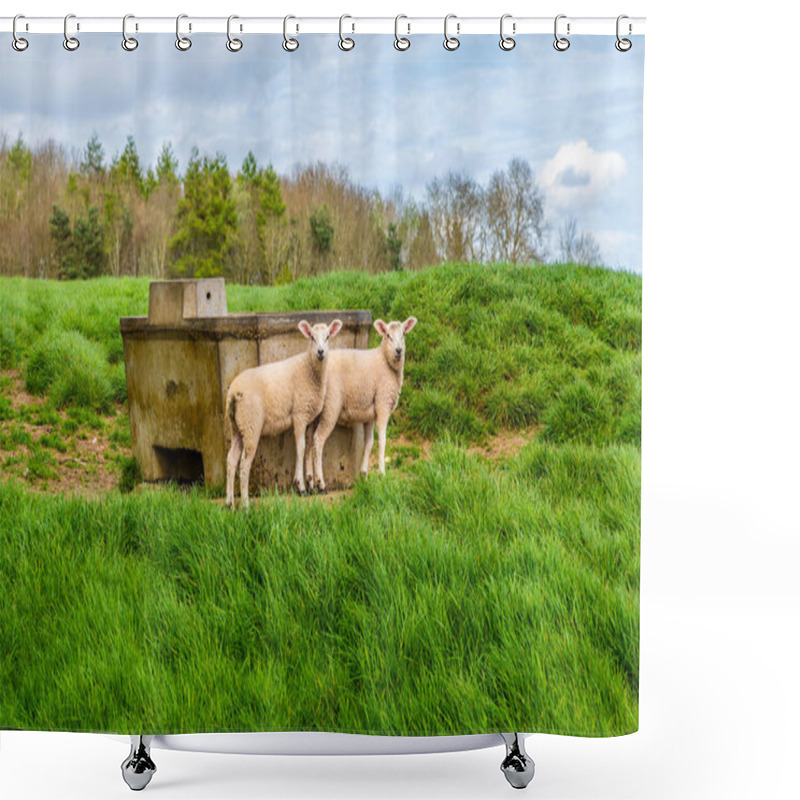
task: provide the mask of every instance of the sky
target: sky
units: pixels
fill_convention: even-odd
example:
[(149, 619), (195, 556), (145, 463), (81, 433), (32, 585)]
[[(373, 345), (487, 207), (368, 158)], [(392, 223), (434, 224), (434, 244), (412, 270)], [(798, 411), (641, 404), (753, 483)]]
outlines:
[(119, 34), (83, 34), (78, 51), (66, 52), (61, 35), (37, 35), (23, 54), (0, 46), (0, 131), (13, 140), (21, 132), (28, 146), (51, 139), (79, 153), (96, 131), (109, 161), (133, 134), (142, 163), (153, 166), (164, 141), (170, 141), (183, 169), (193, 146), (207, 154), (223, 153), (234, 172), (251, 149), (260, 164), (271, 163), (279, 174), (289, 174), (296, 165), (316, 161), (343, 164), (356, 183), (388, 193), (400, 188), (405, 196), (423, 200), (427, 183), (451, 170), (465, 172), (482, 183), (516, 156), (531, 163), (545, 198), (545, 212), (556, 247), (558, 229), (569, 217), (597, 238), (606, 265), (641, 272), (642, 120), (644, 37), (634, 37), (631, 51), (620, 54), (614, 47), (615, 36), (573, 36), (569, 51), (556, 52), (548, 35), (518, 37), (516, 49), (505, 53), (493, 35), (463, 37), (458, 51), (446, 52), (440, 35), (417, 35), (408, 51), (396, 52), (391, 35), (356, 35), (354, 50), (340, 52), (335, 35), (301, 35), (299, 50), (287, 54), (278, 35), (244, 36), (244, 46), (237, 54), (226, 50), (224, 35), (195, 34), (190, 51), (178, 52), (171, 34), (142, 35), (136, 52), (123, 51)]

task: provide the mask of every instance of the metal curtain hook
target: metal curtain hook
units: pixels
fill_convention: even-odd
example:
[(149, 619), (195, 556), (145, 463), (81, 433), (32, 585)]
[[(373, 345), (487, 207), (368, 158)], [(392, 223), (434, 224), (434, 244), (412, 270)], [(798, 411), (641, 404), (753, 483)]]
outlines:
[[(617, 40), (615, 44), (616, 49), (621, 52), (626, 52), (631, 49), (632, 43), (630, 39), (620, 37), (620, 24), (622, 19), (629, 19), (628, 15), (621, 15), (617, 18), (616, 27), (616, 36)], [(632, 26), (629, 22), (628, 29), (628, 33), (632, 34)]]
[[(513, 50), (516, 44), (515, 39), (510, 36), (505, 35), (504, 30), (504, 24), (506, 19), (512, 18), (512, 14), (503, 14), (500, 20), (500, 40), (499, 45), (502, 50), (507, 51)], [(516, 33), (516, 26), (514, 22), (512, 25), (512, 32)]]
[[(456, 19), (457, 15), (453, 14), (449, 14), (445, 17), (444, 24), (444, 38), (443, 47), (449, 51), (454, 51), (458, 49), (460, 45), (460, 40), (455, 36), (449, 36), (448, 31), (448, 24), (450, 19)], [(460, 31), (460, 23), (457, 22), (456, 31), (457, 35)]]
[(19, 14), (14, 16), (12, 26), (12, 36), (13, 34), (12, 46), (15, 51), (20, 52), (26, 50), (29, 45), (28, 40), (18, 36), (17, 29), (17, 23), (19, 19), (25, 19), (24, 15)]
[[(63, 46), (67, 51), (76, 51), (80, 45), (79, 40), (75, 37), (68, 36), (68, 20), (76, 18), (76, 14), (66, 14), (64, 21), (64, 39)], [(76, 24), (76, 29), (79, 30), (79, 28)]]
[[(180, 23), (182, 19), (188, 19), (188, 14), (179, 14), (176, 19), (176, 38), (175, 47), (181, 51), (186, 51), (190, 49), (192, 45), (192, 42), (190, 38), (182, 36), (180, 30)], [(191, 31), (191, 24), (190, 29)]]
[(282, 44), (283, 49), (289, 52), (293, 52), (299, 48), (299, 41), (295, 38), (288, 37), (288, 21), (296, 17), (292, 15), (288, 15), (284, 18), (283, 33), (284, 40)]
[[(399, 32), (399, 19), (407, 19), (406, 15), (402, 14), (395, 17), (395, 38), (394, 47), (399, 51), (403, 51), (408, 50), (411, 44), (410, 39), (404, 37), (400, 37)], [(410, 24), (407, 23), (407, 32), (410, 33)]]
[[(554, 44), (555, 49), (561, 52), (566, 51), (570, 45), (570, 41), (565, 37), (560, 37), (558, 30), (559, 19), (566, 19), (568, 15), (560, 14), (555, 17), (554, 30), (555, 39)], [(570, 24), (568, 21), (567, 26), (567, 36), (570, 32)]]
[[(345, 51), (349, 51), (353, 49), (355, 45), (355, 43), (353, 39), (349, 37), (344, 37), (343, 32), (343, 24), (345, 19), (353, 19), (349, 14), (343, 14), (339, 20), (339, 40), (338, 45), (341, 50)], [(354, 24), (351, 23), (352, 27), (354, 31)]]
[(137, 49), (138, 45), (138, 39), (127, 36), (127, 21), (134, 18), (134, 15), (130, 14), (126, 14), (123, 18), (122, 25), (122, 41), (121, 45), (126, 51), (131, 52)]
[(231, 22), (235, 19), (239, 19), (238, 15), (232, 15), (228, 17), (227, 26), (227, 38), (226, 47), (231, 52), (237, 52), (242, 49), (243, 43), (241, 39), (232, 37), (231, 30)]

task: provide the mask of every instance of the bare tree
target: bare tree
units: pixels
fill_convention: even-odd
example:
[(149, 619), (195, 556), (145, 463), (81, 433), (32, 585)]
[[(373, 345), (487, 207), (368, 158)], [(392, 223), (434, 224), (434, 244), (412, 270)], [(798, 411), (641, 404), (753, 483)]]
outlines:
[(480, 240), (482, 225), (484, 194), (482, 187), (471, 177), (463, 173), (449, 172), (442, 178), (436, 178), (430, 182), (427, 188), (429, 220), (438, 251), (443, 260), (456, 261), (479, 260), (483, 255)]
[(495, 172), (492, 176), (485, 194), (486, 256), (493, 259), (518, 264), (544, 261), (546, 255), (544, 239), (544, 201), (530, 164), (522, 159), (514, 158), (509, 163), (507, 169)]
[(588, 232), (579, 232), (575, 218), (569, 218), (562, 226), (560, 230), (560, 260), (565, 263), (572, 263), (582, 265), (602, 265), (602, 259), (599, 245), (593, 235)]

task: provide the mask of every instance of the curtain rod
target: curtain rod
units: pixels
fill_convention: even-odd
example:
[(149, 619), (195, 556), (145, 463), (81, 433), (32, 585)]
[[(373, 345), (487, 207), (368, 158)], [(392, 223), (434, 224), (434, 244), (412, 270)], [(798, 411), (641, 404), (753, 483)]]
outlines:
[[(578, 35), (615, 35), (617, 22), (617, 17), (576, 17), (562, 16), (559, 22), (559, 34)], [(500, 34), (500, 17), (456, 17), (451, 18), (448, 29), (451, 35)], [(122, 33), (122, 17), (83, 17), (76, 15), (69, 18), (69, 35), (85, 33)], [(395, 17), (373, 17), (347, 16), (341, 25), (344, 33), (395, 34)], [(288, 31), (292, 34), (339, 34), (341, 20), (337, 17), (315, 17), (297, 16), (290, 19)], [(554, 17), (523, 17), (507, 16), (504, 26), (506, 35), (554, 34)], [(231, 30), (237, 34), (282, 34), (284, 30), (284, 17), (242, 17), (233, 20)], [(176, 33), (176, 17), (131, 17), (127, 22), (128, 35), (152, 33)], [(227, 34), (228, 17), (200, 17), (188, 15), (181, 20), (181, 31), (183, 35), (202, 33)], [(444, 34), (444, 17), (404, 17), (399, 18), (398, 28), (400, 35), (429, 34)], [(65, 21), (63, 17), (31, 17), (20, 17), (17, 23), (17, 34), (64, 33)], [(622, 35), (644, 34), (645, 17), (630, 17), (623, 20)], [(13, 28), (13, 17), (0, 17), (0, 32), (11, 33)]]

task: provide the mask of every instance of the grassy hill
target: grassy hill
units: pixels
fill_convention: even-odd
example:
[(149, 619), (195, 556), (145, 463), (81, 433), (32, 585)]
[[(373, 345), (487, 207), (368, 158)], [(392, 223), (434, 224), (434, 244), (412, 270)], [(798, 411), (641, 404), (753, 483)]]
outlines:
[[(543, 436), (549, 441), (638, 442), (640, 437), (641, 276), (576, 266), (515, 267), (504, 265), (449, 264), (414, 273), (334, 273), (276, 288), (227, 286), (230, 311), (259, 311), (370, 308), (374, 318), (403, 319), (412, 314), (421, 320), (409, 338), (404, 397), (392, 421), (397, 431), (436, 440), (446, 434), (458, 441), (478, 441), (500, 430), (545, 425)], [(126, 398), (119, 317), (147, 313), (148, 280), (144, 279), (106, 279), (69, 283), (0, 278), (0, 368), (21, 368), (28, 392), (47, 395), (55, 407), (80, 406), (102, 413)]]
[[(146, 313), (148, 281), (124, 279), (67, 284), (0, 279), (0, 458), (4, 458), (0, 489), (0, 727), (136, 731), (307, 729), (421, 734), (525, 730), (592, 735), (627, 733), (637, 728), (640, 463), (641, 277), (587, 268), (445, 265), (416, 273), (334, 274), (273, 289), (228, 286), (230, 311), (368, 307), (375, 317), (421, 320), (408, 339), (407, 378), (389, 437), (418, 445), (416, 457), (360, 484), (337, 500), (266, 494), (250, 513), (230, 514), (202, 490), (107, 491), (95, 499), (28, 489), (45, 485), (30, 472), (64, 468), (46, 454), (70, 452), (105, 431), (125, 453), (126, 427), (118, 317)], [(488, 459), (479, 446), (517, 430), (523, 444)], [(20, 384), (41, 401), (21, 405), (9, 392)], [(27, 477), (14, 472), (22, 450), (28, 459)]]

